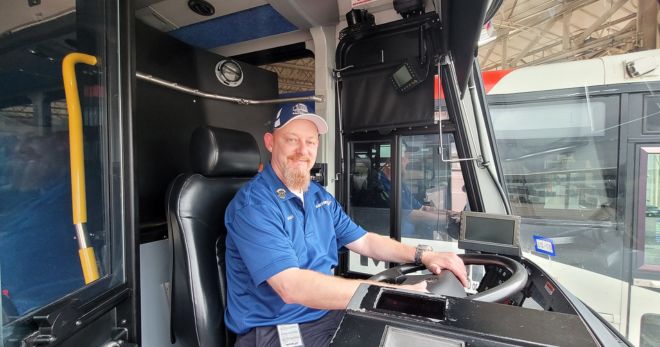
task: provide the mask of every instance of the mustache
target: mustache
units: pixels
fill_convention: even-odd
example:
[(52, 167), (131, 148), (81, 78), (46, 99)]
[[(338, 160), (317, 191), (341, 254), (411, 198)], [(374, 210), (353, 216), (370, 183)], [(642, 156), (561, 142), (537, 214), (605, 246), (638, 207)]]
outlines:
[(292, 161), (305, 161), (310, 162), (311, 160), (312, 159), (308, 157), (303, 155), (293, 155), (295, 156), (290, 156), (286, 158)]

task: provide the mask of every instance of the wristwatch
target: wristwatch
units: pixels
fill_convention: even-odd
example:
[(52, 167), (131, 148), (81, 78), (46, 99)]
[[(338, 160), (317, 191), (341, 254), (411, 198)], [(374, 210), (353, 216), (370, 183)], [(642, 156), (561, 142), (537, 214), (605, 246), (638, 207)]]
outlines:
[(421, 245), (421, 244), (416, 246), (415, 254), (414, 257), (414, 261), (415, 265), (423, 265), (422, 260), (422, 256), (424, 252), (429, 251), (433, 251), (433, 247), (426, 245)]

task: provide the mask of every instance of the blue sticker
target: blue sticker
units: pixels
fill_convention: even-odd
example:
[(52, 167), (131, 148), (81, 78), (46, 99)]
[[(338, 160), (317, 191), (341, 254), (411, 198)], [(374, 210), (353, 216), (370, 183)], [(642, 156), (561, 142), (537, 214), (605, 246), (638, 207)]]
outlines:
[(555, 246), (553, 240), (549, 238), (547, 238), (540, 236), (534, 235), (533, 237), (536, 251), (550, 256), (554, 256), (556, 255), (555, 250)]

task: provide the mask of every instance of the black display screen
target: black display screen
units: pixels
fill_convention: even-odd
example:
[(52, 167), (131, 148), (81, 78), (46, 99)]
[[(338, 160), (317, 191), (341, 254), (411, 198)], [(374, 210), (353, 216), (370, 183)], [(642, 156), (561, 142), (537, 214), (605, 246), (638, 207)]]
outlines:
[(393, 79), (399, 88), (403, 87), (410, 82), (413, 78), (413, 77), (408, 69), (405, 65), (403, 65), (396, 71), (395, 72), (392, 76)]
[(516, 221), (511, 219), (487, 218), (488, 217), (467, 216), (465, 220), (465, 239), (468, 240), (496, 243), (510, 245), (514, 244)]
[(521, 252), (519, 245), (520, 216), (467, 211), (463, 211), (461, 217), (460, 234), (458, 244), (459, 248), (469, 250), (505, 255), (520, 256)]

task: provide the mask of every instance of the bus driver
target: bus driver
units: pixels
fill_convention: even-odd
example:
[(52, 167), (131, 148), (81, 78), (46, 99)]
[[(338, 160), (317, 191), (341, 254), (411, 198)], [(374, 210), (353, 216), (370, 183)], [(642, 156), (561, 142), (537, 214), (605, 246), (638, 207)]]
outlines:
[[(359, 285), (369, 281), (344, 279), (333, 275), (333, 269), (338, 263), (338, 250), (344, 246), (357, 253), (380, 260), (401, 263), (422, 263), (435, 274), (446, 268), (453, 272), (464, 286), (468, 285), (465, 265), (456, 254), (432, 252), (425, 246), (412, 247), (373, 233), (367, 232), (348, 218), (338, 202), (316, 182), (310, 183), (310, 171), (316, 159), (319, 135), (328, 132), (327, 124), (322, 118), (309, 112), (303, 103), (281, 107), (273, 123), (273, 131), (264, 135), (265, 146), (272, 154), (271, 163), (239, 191), (227, 208), (225, 222), (228, 232), (226, 243), (226, 259), (228, 290), (225, 320), (227, 327), (238, 335), (236, 346), (271, 346), (288, 345), (327, 346), (340, 321), (350, 299)], [(420, 291), (426, 291), (426, 281), (413, 285), (402, 285), (398, 287)], [(382, 282), (377, 285), (391, 286)]]

